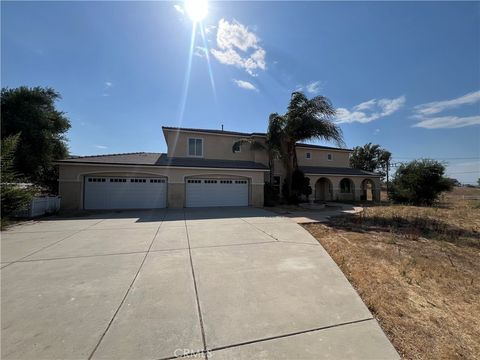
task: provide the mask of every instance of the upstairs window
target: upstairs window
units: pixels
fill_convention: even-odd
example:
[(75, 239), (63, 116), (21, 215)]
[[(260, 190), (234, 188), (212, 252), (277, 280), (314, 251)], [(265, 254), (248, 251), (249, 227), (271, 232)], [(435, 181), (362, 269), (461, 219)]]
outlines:
[(189, 138), (188, 143), (188, 155), (191, 156), (198, 157), (202, 157), (203, 155), (203, 139), (197, 138)]
[(327, 154), (327, 159), (328, 161), (332, 161), (333, 157), (332, 158), (332, 154), (328, 153), (330, 154)]
[(241, 146), (238, 144), (234, 144), (233, 148), (233, 152), (236, 153), (241, 152)]
[(306, 152), (306, 159), (311, 159), (311, 153), (310, 152)]

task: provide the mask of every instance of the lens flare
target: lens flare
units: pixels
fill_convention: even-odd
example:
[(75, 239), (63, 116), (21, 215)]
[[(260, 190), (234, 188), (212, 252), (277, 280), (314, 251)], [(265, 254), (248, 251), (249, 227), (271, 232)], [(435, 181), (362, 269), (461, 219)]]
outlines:
[(206, 0), (186, 0), (184, 4), (184, 7), (188, 15), (193, 22), (199, 22), (201, 21), (207, 16), (208, 12), (208, 1)]

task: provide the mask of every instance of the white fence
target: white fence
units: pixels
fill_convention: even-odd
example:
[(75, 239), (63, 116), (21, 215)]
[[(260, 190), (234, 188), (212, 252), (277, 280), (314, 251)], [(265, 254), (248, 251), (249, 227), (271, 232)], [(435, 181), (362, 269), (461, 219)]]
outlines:
[(16, 213), (15, 215), (18, 217), (23, 217), (30, 218), (40, 216), (45, 214), (49, 214), (57, 212), (59, 210), (61, 197), (59, 196), (35, 196), (32, 200), (27, 209)]

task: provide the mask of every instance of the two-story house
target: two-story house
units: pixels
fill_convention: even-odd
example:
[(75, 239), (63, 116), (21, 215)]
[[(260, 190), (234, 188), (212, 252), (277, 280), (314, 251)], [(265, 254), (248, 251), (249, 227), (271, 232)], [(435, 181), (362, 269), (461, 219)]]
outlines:
[[(167, 153), (132, 153), (76, 157), (56, 162), (59, 167), (59, 192), (62, 198), (62, 209), (139, 209), (223, 206), (263, 206), (264, 183), (269, 179), (268, 156), (264, 150), (252, 150), (249, 145), (242, 145), (233, 151), (232, 146), (237, 140), (249, 137), (261, 142), (267, 137), (264, 133), (244, 133), (232, 131), (162, 127), (168, 149)], [(313, 192), (312, 197), (320, 201), (336, 200), (345, 201), (362, 199), (370, 191), (372, 200), (379, 200), (380, 180), (378, 174), (350, 168), (349, 163), (350, 150), (346, 149), (306, 144), (297, 144), (298, 165), (310, 179)], [(276, 160), (274, 168), (274, 182), (279, 190), (285, 175), (282, 163)]]

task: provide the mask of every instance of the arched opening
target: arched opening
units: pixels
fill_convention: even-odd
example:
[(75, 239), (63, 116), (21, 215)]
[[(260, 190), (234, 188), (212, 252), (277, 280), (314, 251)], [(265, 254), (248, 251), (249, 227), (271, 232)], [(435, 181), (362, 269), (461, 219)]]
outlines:
[(351, 201), (355, 200), (355, 196), (354, 195), (355, 193), (354, 184), (352, 180), (348, 178), (343, 178), (340, 182), (339, 197), (338, 195), (339, 200), (344, 201)]
[(362, 193), (361, 200), (364, 201), (375, 201), (375, 186), (374, 182), (370, 179), (364, 179), (362, 182)]
[(354, 189), (354, 186), (353, 181), (347, 178), (345, 178), (340, 181), (340, 192), (344, 194), (349, 194), (353, 193)]
[(319, 178), (315, 184), (315, 200), (318, 201), (331, 201), (333, 196), (332, 193), (333, 186), (330, 180), (326, 178)]

